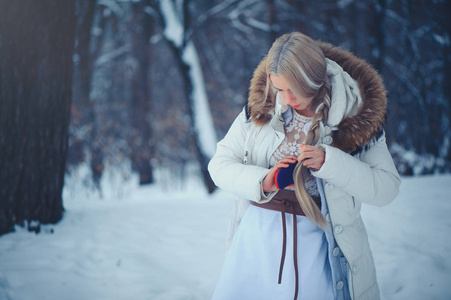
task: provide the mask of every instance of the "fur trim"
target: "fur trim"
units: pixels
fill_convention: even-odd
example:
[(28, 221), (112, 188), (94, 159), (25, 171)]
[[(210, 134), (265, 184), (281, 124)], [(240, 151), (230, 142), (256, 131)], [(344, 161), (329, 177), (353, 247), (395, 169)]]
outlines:
[(367, 63), (363, 60), (356, 57), (349, 52), (325, 43), (320, 43), (320, 46), (325, 56), (339, 64), (347, 73), (358, 82), (361, 93), (363, 104), (358, 114), (345, 119), (338, 126), (339, 130), (333, 133), (334, 146), (346, 152), (355, 150), (364, 146), (382, 130), (385, 119), (387, 104), (386, 91), (381, 78), (377, 72)]
[[(379, 75), (368, 63), (347, 51), (329, 44), (317, 41), (326, 57), (334, 61), (338, 64), (358, 82), (363, 102), (361, 109), (356, 115), (346, 118), (338, 125), (339, 130), (333, 133), (334, 146), (346, 152), (352, 152), (359, 151), (382, 131), (386, 113), (387, 101), (385, 88)], [(252, 121), (257, 125), (261, 126), (269, 122), (272, 118), (275, 107), (275, 93), (270, 89), (267, 99), (263, 99), (265, 91), (267, 77), (266, 74), (266, 57), (260, 63), (254, 72), (249, 91), (248, 105)]]
[(266, 72), (266, 56), (260, 63), (255, 70), (251, 82), (249, 90), (248, 107), (250, 111), (251, 119), (256, 125), (261, 126), (267, 123), (272, 119), (273, 113), (275, 106), (275, 92), (271, 89), (269, 90), (267, 98), (263, 100), (265, 93), (266, 83), (267, 79)]

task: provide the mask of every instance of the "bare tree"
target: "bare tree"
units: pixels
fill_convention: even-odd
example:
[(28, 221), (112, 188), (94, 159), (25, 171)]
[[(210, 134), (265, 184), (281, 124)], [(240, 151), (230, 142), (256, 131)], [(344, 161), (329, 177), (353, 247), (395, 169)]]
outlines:
[(133, 66), (134, 70), (132, 77), (132, 94), (130, 110), (132, 131), (129, 136), (129, 142), (131, 150), (131, 158), (133, 169), (139, 173), (140, 180), (140, 184), (148, 184), (154, 182), (151, 160), (153, 156), (153, 149), (152, 132), (150, 119), (151, 115), (151, 102), (149, 90), (151, 87), (150, 80), (148, 75), (152, 48), (149, 41), (154, 31), (154, 25), (151, 16), (146, 13), (146, 7), (150, 7), (150, 0), (144, 0), (133, 5), (133, 13), (132, 50), (134, 62)]
[(27, 221), (29, 230), (39, 231), (41, 223), (53, 223), (59, 221), (63, 213), (62, 192), (68, 141), (68, 131), (72, 90), (72, 77), (73, 67), (72, 60), (75, 36), (75, 2), (70, 0), (60, 1), (54, 0), (38, 1), (16, 1), (0, 0), (0, 183), (0, 234), (13, 230), (13, 226)]
[(181, 71), (184, 82), (184, 91), (188, 102), (189, 116), (191, 120), (192, 128), (192, 136), (194, 143), (197, 159), (199, 163), (204, 183), (208, 191), (213, 193), (215, 186), (208, 172), (207, 167), (209, 160), (214, 154), (215, 145), (217, 141), (213, 122), (211, 118), (211, 113), (202, 75), (202, 70), (199, 60), (196, 48), (192, 41), (186, 39), (187, 28), (189, 27), (190, 15), (188, 7), (188, 0), (183, 1), (159, 1), (157, 8), (162, 24), (163, 31), (162, 35), (169, 44), (173, 52)]

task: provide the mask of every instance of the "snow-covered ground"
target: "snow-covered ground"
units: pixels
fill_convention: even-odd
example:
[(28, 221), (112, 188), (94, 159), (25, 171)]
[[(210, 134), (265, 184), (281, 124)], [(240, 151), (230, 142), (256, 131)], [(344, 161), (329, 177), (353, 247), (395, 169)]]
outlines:
[[(189, 191), (168, 194), (151, 186), (132, 191), (121, 199), (95, 200), (65, 199), (66, 212), (60, 224), (43, 226), (41, 233), (36, 235), (20, 228), (15, 232), (0, 237), (0, 299), (27, 300), (42, 299), (51, 300), (56, 299), (75, 300), (127, 299), (184, 300), (209, 299), (220, 271), (224, 256), (224, 244), (230, 206), (230, 196), (220, 191), (211, 196), (206, 195), (204, 191)], [(400, 194), (396, 201), (383, 208), (364, 206), (362, 212), (368, 231), (377, 266), (379, 282), (383, 299), (451, 299), (451, 217), (451, 175), (404, 178)]]

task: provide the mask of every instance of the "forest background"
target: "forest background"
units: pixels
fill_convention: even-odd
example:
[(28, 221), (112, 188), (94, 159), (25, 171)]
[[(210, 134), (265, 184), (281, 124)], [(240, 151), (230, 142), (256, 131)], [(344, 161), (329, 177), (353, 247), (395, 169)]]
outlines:
[(389, 106), (385, 128), (389, 147), (401, 175), (415, 175), (451, 172), (450, 130), (451, 102), (450, 1), (400, 0), (336, 0), (316, 1), (282, 0), (227, 0), (223, 1), (197, 0), (43, 0), (37, 1), (15, 0), (0, 0), (0, 234), (13, 230), (15, 224), (27, 224), (29, 230), (39, 231), (41, 223), (56, 223), (63, 214), (62, 191), (65, 185), (88, 197), (95, 195), (102, 197), (111, 192), (101, 188), (104, 180), (117, 180), (115, 195), (125, 195), (127, 184), (156, 184), (169, 189), (183, 189), (187, 178), (198, 177), (210, 193), (216, 189), (205, 169), (217, 142), (224, 136), (233, 120), (246, 103), (248, 86), (253, 71), (277, 37), (287, 32), (300, 31), (312, 37), (349, 50), (373, 65), (383, 77), (388, 92)]

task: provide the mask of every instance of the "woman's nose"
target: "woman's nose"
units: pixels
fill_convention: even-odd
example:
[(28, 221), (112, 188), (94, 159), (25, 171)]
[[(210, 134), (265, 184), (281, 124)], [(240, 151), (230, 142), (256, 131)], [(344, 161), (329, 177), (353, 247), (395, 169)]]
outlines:
[(296, 98), (293, 92), (289, 91), (288, 90), (286, 94), (287, 100), (287, 101), (291, 103), (291, 102), (295, 102), (296, 100)]

